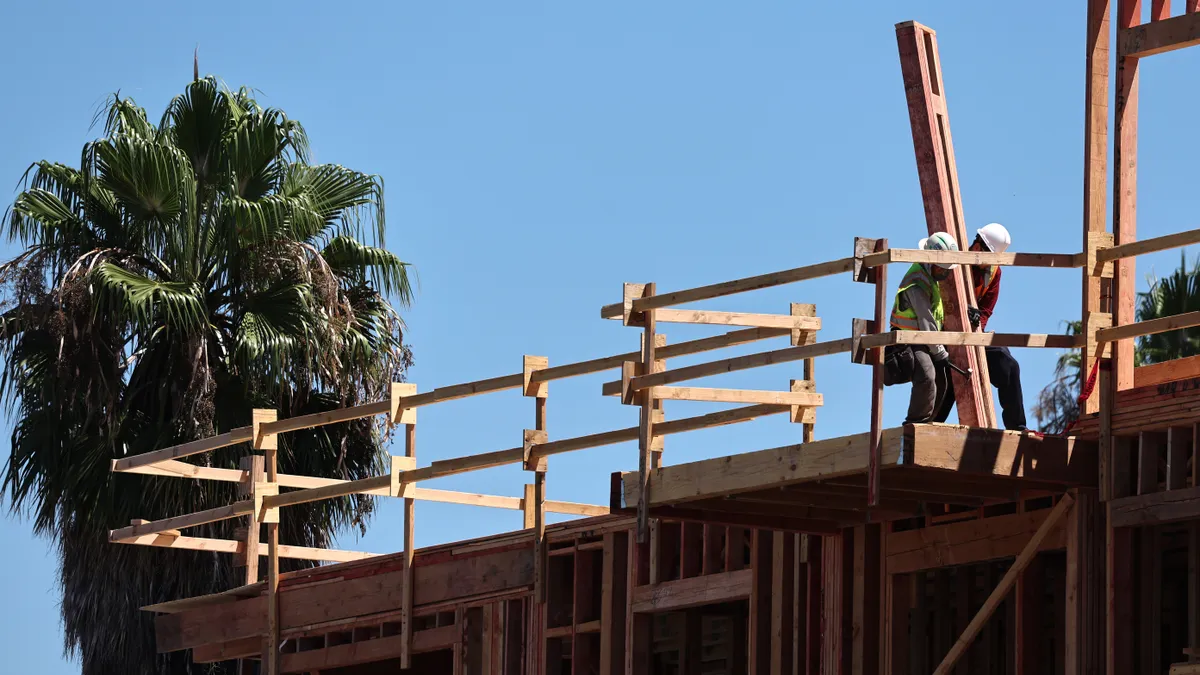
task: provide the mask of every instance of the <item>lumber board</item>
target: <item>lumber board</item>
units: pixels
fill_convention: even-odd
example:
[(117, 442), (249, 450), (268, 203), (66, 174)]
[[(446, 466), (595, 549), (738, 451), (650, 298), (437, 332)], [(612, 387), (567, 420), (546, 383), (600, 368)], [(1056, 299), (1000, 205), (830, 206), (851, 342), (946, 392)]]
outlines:
[(1101, 342), (1110, 342), (1171, 331), (1190, 327), (1200, 326), (1200, 311), (1196, 311), (1155, 319), (1101, 329), (1096, 332), (1096, 341)]
[[(651, 505), (667, 505), (701, 497), (710, 498), (756, 488), (773, 487), (865, 471), (870, 434), (863, 434), (825, 440), (657, 468), (651, 474), (650, 481), (653, 486)], [(883, 434), (883, 466), (899, 464), (903, 432), (900, 428), (886, 429)], [(630, 508), (638, 504), (640, 496), (635, 473), (621, 475), (623, 507)]]
[(144, 535), (160, 533), (170, 530), (176, 530), (238, 517), (252, 513), (254, 509), (254, 500), (242, 500), (230, 505), (215, 508), (189, 514), (162, 519), (154, 521), (144, 522), (111, 531), (109, 538), (110, 542), (118, 543), (124, 540)]
[[(1145, 387), (1151, 387), (1170, 382), (1200, 377), (1200, 355), (1197, 355), (1134, 368), (1134, 389), (1141, 389)], [(1117, 401), (1121, 400), (1120, 393)]]
[(1042, 542), (1052, 529), (1058, 525), (1074, 503), (1074, 499), (1067, 493), (1053, 509), (1006, 572), (1004, 576), (935, 670), (933, 675), (946, 675), (965, 653), (967, 649), (1016, 582), (1019, 575), (1034, 558)]
[[(693, 365), (635, 377), (630, 380), (630, 387), (635, 391), (723, 373), (733, 372), (828, 355), (849, 352), (852, 347), (852, 338), (845, 338), (838, 340), (790, 347)], [(621, 391), (621, 381), (604, 383), (603, 395), (618, 395)]]
[(1166, 19), (1119, 29), (1117, 39), (1120, 53), (1129, 58), (1142, 58), (1200, 44), (1200, 16), (1194, 13), (1190, 13)]
[(252, 438), (252, 427), (246, 426), (237, 428), (225, 433), (211, 437), (197, 440), (130, 457), (114, 460), (112, 466), (112, 471), (127, 471), (134, 468), (146, 466), (167, 460), (177, 459), (245, 442), (249, 442)]
[(193, 650), (192, 663), (213, 663), (222, 661), (252, 657), (259, 657), (263, 645), (260, 637), (250, 637), (223, 643), (216, 643), (197, 647)]
[[(1112, 187), (1113, 201), (1112, 229), (1115, 244), (1121, 245), (1137, 241), (1137, 184), (1139, 85), (1139, 59), (1125, 53), (1126, 44), (1121, 38), (1122, 31), (1140, 24), (1141, 1), (1120, 0), (1117, 4), (1116, 77), (1114, 97), (1115, 107), (1113, 114), (1114, 127)], [(1110, 299), (1113, 326), (1125, 326), (1136, 322), (1137, 283), (1135, 257), (1115, 260)], [(1115, 343), (1112, 349), (1115, 388), (1119, 391), (1132, 387), (1135, 355), (1133, 340), (1126, 339)]]
[(1110, 501), (1110, 519), (1112, 527), (1145, 527), (1200, 518), (1200, 488), (1193, 487), (1119, 498)]
[[(904, 574), (943, 567), (964, 565), (1013, 557), (1019, 554), (1049, 515), (1050, 509), (985, 518), (886, 534), (886, 566), (888, 574)], [(1058, 550), (1066, 547), (1065, 530), (1060, 526), (1051, 530), (1039, 545), (1038, 551)]]
[[(689, 289), (656, 295), (651, 298), (638, 298), (633, 300), (632, 311), (638, 312), (696, 301), (704, 300), (793, 283), (800, 281), (839, 274), (849, 271), (853, 268), (854, 259), (851, 257), (765, 274)], [(605, 305), (601, 311), (601, 318), (622, 318), (622, 304)]]
[(204, 607), (195, 610), (157, 616), (154, 621), (157, 653), (166, 653), (216, 643), (227, 643), (250, 637), (260, 637), (265, 635), (267, 626), (267, 597), (261, 596), (253, 598)]
[(1119, 259), (1187, 246), (1200, 243), (1200, 229), (1193, 229), (1171, 234), (1132, 242), (1121, 245), (1098, 249), (1096, 256), (1099, 262), (1115, 261)]
[[(276, 434), (318, 427), (380, 415), (391, 415), (392, 404), (390, 400), (375, 402), (304, 415), (261, 424), (263, 434)], [(402, 397), (405, 403), (401, 408), (408, 408), (411, 397)]]
[(810, 331), (815, 331), (821, 329), (821, 320), (816, 317), (704, 310), (680, 310), (665, 309), (655, 312), (655, 322), (752, 327)]
[[(405, 497), (403, 502), (402, 521), (402, 539), (401, 602), (400, 649), (399, 658), (401, 668), (410, 668), (413, 649), (414, 594), (415, 526), (415, 498)], [(408, 461), (416, 463), (416, 424), (408, 421), (405, 425), (404, 455)], [(393, 492), (389, 486), (389, 495)]]
[(864, 349), (876, 348), (899, 344), (924, 345), (996, 346), (1064, 349), (1081, 347), (1082, 341), (1081, 336), (1045, 334), (1001, 333), (972, 333), (941, 331), (891, 331), (885, 333), (865, 335), (860, 339), (860, 346)]
[[(1085, 85), (1083, 209), (1082, 247), (1088, 256), (1095, 251), (1097, 237), (1112, 237), (1107, 229), (1108, 149), (1110, 35), (1110, 0), (1087, 0), (1087, 27), (1085, 51)], [(1082, 272), (1081, 317), (1087, 317), (1101, 310), (1102, 288), (1110, 284), (1094, 273), (1094, 265), (1089, 269), (1086, 264)], [(1084, 344), (1080, 359), (1083, 374), (1090, 373), (1096, 356), (1093, 346)], [(1080, 413), (1095, 413), (1099, 408), (1099, 396), (1093, 396), (1086, 401)], [(1085, 386), (1086, 378), (1081, 378), (1080, 387)]]
[[(368, 491), (386, 488), (390, 490), (392, 482), (391, 474), (383, 476), (376, 476), (290, 492), (266, 497), (262, 500), (265, 508), (272, 509), (356, 494)], [(405, 477), (414, 472), (406, 471), (400, 475)]]
[(946, 265), (951, 264), (982, 266), (1010, 266), (1056, 268), (1079, 268), (1083, 266), (1083, 254), (1025, 253), (1012, 252), (998, 253), (969, 251), (930, 251), (918, 249), (901, 249), (891, 248), (880, 252), (864, 255), (862, 261), (863, 267), (876, 267), (892, 263), (917, 263)]
[[(182, 536), (168, 536), (160, 533), (142, 535), (132, 538), (120, 540), (114, 543), (149, 546), (153, 547), (216, 552), (235, 554), (246, 549), (244, 541)], [(279, 556), (285, 558), (331, 562), (348, 562), (376, 557), (380, 554), (342, 550), (286, 545), (279, 545)], [(258, 547), (260, 557), (268, 555), (268, 544), (259, 542)]]
[(1076, 439), (1049, 436), (1039, 437), (1012, 431), (934, 424), (905, 426), (901, 464), (925, 468), (946, 469), (960, 473), (1000, 476), (1079, 486), (1095, 487), (1098, 473), (1098, 461), (1094, 444)]
[[(325, 670), (348, 667), (399, 658), (404, 636), (394, 635), (356, 642), (351, 642), (303, 652), (281, 654), (280, 669), (282, 673), (301, 673), (308, 674)], [(420, 653), (448, 649), (452, 647), (460, 637), (461, 629), (457, 624), (416, 632), (413, 637), (412, 653)]]
[(817, 393), (709, 388), (691, 387), (676, 387), (662, 386), (652, 388), (654, 398), (670, 400), (709, 402), (719, 402), (770, 405), (814, 407), (823, 405), (823, 395)]
[(726, 572), (639, 586), (634, 587), (632, 611), (636, 613), (652, 613), (681, 610), (711, 604), (727, 602), (748, 598), (750, 594), (752, 570), (748, 569)]

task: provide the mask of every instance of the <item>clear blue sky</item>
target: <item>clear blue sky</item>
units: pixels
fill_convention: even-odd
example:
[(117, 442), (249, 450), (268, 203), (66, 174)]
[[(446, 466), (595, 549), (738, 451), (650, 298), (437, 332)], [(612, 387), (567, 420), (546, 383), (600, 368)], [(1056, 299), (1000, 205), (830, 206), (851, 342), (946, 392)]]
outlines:
[[(306, 125), (317, 159), (380, 174), (387, 184), (388, 245), (420, 270), (420, 293), (407, 318), (417, 363), (410, 377), (423, 389), (519, 371), (522, 354), (545, 354), (555, 364), (635, 349), (637, 332), (598, 319), (599, 306), (619, 300), (621, 281), (656, 281), (661, 292), (848, 256), (854, 236), (888, 237), (895, 246), (913, 246), (925, 229), (893, 25), (913, 18), (938, 30), (966, 217), (971, 228), (996, 220), (1010, 227), (1016, 251), (1077, 252), (1081, 241), (1084, 2), (1068, 3), (525, 2), (397, 3), (370, 1), (359, 3), (6, 3), (0, 10), (0, 85), (7, 93), (0, 109), (0, 200), (34, 159), (77, 163), (95, 108), (115, 89), (146, 107), (154, 120), (192, 76), (192, 48), (199, 44), (201, 72), (260, 89), (264, 100)], [(1139, 232), (1144, 238), (1197, 226), (1194, 117), (1200, 98), (1193, 86), (1200, 56), (1193, 51), (1155, 57), (1142, 70)], [(13, 672), (76, 673), (79, 667), (61, 660), (54, 556), (22, 520), (0, 519), (8, 603), (0, 616), (0, 648)], [(513, 446), (533, 417), (531, 401), (509, 392), (420, 410), (418, 454), (422, 462)], [(1061, 332), (1061, 321), (1079, 316), (1079, 272), (1018, 270), (1008, 272), (992, 328), (999, 331)], [(785, 313), (788, 302), (816, 302), (827, 340), (848, 335), (851, 318), (870, 316), (871, 289), (840, 276), (704, 304), (709, 308)], [(840, 356), (818, 361), (819, 439), (867, 429), (870, 372)], [(598, 395), (602, 377), (552, 383), (548, 422), (552, 439), (634, 425), (637, 412)], [(636, 468), (636, 449), (630, 443), (550, 459), (549, 498), (606, 503), (609, 471)], [(668, 464), (797, 442), (799, 429), (776, 419), (667, 439)], [(423, 503), (418, 506), (419, 546), (520, 528), (519, 513)], [(465, 475), (430, 486), (518, 496), (526, 476), (516, 468)], [(341, 546), (381, 552), (400, 548), (400, 510), (386, 502), (366, 537), (344, 536)], [(796, 364), (710, 380), (715, 384), (780, 389), (800, 373)], [(1047, 383), (1056, 352), (1020, 351), (1027, 403)], [(908, 388), (887, 391), (886, 423), (901, 421)], [(1176, 253), (1140, 259), (1139, 275), (1176, 265)], [(668, 417), (699, 413), (700, 404), (668, 405)], [(668, 325), (672, 342), (703, 334)]]

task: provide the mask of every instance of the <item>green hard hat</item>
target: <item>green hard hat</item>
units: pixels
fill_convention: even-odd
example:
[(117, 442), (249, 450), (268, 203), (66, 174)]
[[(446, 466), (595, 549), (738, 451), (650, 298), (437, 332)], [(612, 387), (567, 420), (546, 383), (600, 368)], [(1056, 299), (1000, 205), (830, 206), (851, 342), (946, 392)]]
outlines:
[[(938, 232), (920, 240), (917, 247), (923, 250), (938, 251), (958, 251), (959, 249), (956, 241), (953, 236), (948, 233)], [(957, 268), (957, 264), (952, 264), (948, 265), (937, 265), (945, 269), (953, 269)]]

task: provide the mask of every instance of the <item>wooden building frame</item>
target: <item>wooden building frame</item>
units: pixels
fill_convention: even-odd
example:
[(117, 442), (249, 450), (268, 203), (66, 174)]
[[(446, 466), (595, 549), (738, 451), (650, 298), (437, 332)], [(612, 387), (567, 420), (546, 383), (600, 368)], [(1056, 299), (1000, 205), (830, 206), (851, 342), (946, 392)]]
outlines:
[[(525, 354), (519, 372), (420, 392), (414, 383), (394, 382), (387, 400), (281, 420), (274, 410), (248, 410), (251, 424), (203, 439), (113, 461), (113, 472), (237, 483), (240, 500), (222, 507), (113, 529), (112, 543), (230, 553), (246, 571), (245, 584), (226, 593), (154, 605), (159, 651), (190, 649), (196, 663), (238, 659), (264, 673), (434, 672), (547, 675), (563, 673), (925, 673), (1200, 673), (1200, 357), (1133, 369), (1133, 338), (1200, 325), (1200, 311), (1136, 323), (1132, 313), (1134, 257), (1200, 242), (1200, 228), (1138, 242), (1135, 235), (1138, 60), (1200, 42), (1197, 0), (1172, 17), (1169, 0), (1155, 0), (1146, 24), (1138, 0), (1118, 0), (1113, 232), (1106, 227), (1110, 0), (1088, 0), (1083, 242), (1079, 253), (938, 252), (889, 247), (887, 240), (857, 238), (848, 257), (694, 288), (659, 293), (655, 283), (624, 283), (620, 301), (601, 308), (601, 316), (637, 330), (638, 350), (562, 365)], [(997, 430), (982, 348), (989, 346), (1082, 350), (1082, 374), (1098, 373), (1099, 395), (1084, 399), (1084, 416), (1070, 438)], [(926, 26), (906, 21), (896, 31), (929, 232), (950, 232), (967, 244), (936, 37)], [(965, 319), (974, 292), (960, 272), (969, 264), (1082, 269), (1082, 335), (973, 333)], [(290, 506), (353, 494), (404, 499), (403, 549), (389, 556), (292, 546), (279, 541), (278, 525)], [(417, 408), (512, 389), (533, 400), (533, 416), (508, 448), (417, 465)], [(883, 350), (890, 345), (946, 345), (972, 372), (956, 389), (961, 425), (915, 425), (883, 429)], [(281, 434), (368, 418), (404, 431), (404, 453), (393, 456), (387, 473), (354, 481), (278, 473), (275, 458)], [(875, 286), (871, 318), (854, 320), (847, 337), (819, 340), (823, 325), (815, 304), (794, 303), (777, 315), (678, 307), (836, 274)], [(608, 372), (619, 374), (599, 388), (638, 410), (637, 426), (554, 439), (546, 423), (550, 381)], [(889, 264), (960, 264), (951, 281), (945, 332), (887, 330)], [(682, 464), (664, 463), (664, 437), (778, 414), (798, 425), (798, 444)], [(613, 474), (610, 504), (590, 505), (546, 499), (550, 456), (637, 440), (637, 471)], [(816, 441), (816, 411), (824, 402), (815, 379), (815, 359), (843, 355), (873, 369), (866, 433)], [(419, 499), (523, 511), (523, 531), (415, 550), (415, 503)], [(533, 475), (517, 498), (424, 488), (425, 481), (516, 463)], [(798, 361), (804, 374), (771, 391), (691, 386), (690, 380)], [(673, 368), (669, 359), (786, 336), (789, 346)], [(238, 470), (213, 468), (185, 461), (214, 449), (245, 444), (248, 451)], [(186, 537), (182, 529), (229, 519), (245, 521), (238, 540)], [(725, 327), (713, 336), (670, 344), (660, 330), (669, 322)], [(667, 419), (666, 400), (730, 404), (719, 412)], [(333, 563), (281, 575), (280, 557)], [(547, 512), (584, 517), (548, 526)]]

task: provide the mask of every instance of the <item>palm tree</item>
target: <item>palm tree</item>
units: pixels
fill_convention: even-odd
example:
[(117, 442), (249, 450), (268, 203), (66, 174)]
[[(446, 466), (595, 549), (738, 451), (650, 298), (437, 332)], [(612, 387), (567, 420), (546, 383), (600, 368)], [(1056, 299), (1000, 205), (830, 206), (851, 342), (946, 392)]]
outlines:
[[(236, 485), (110, 473), (110, 460), (248, 425), (252, 407), (273, 407), (284, 417), (384, 398), (390, 382), (412, 365), (396, 306), (406, 306), (412, 298), (406, 264), (384, 248), (383, 181), (338, 165), (310, 165), (304, 129), (280, 110), (261, 107), (246, 89), (231, 91), (210, 77), (193, 81), (168, 107), (156, 126), (131, 99), (113, 96), (103, 116), (104, 137), (84, 146), (80, 168), (44, 161), (34, 164), (5, 219), (25, 250), (0, 268), (7, 295), (0, 320), (0, 387), (14, 426), (3, 486), (14, 510), (31, 518), (36, 532), (54, 541), (58, 552), (66, 653), (80, 659), (84, 675), (223, 672), (223, 668), (191, 667), (186, 654), (155, 656), (152, 618), (137, 608), (156, 602), (224, 590), (242, 583), (228, 556), (108, 544), (107, 531), (137, 518), (156, 519), (231, 503)], [(363, 421), (285, 435), (279, 450), (279, 471), (355, 479), (381, 471), (385, 430)], [(339, 528), (362, 525), (373, 504), (361, 496), (290, 508), (280, 527), (283, 543), (328, 546)], [(235, 446), (199, 456), (204, 465), (233, 468), (249, 449)], [(197, 536), (232, 537), (236, 521), (197, 527)]]
[[(1180, 251), (1180, 265), (1171, 275), (1160, 279), (1152, 275), (1148, 279), (1149, 291), (1138, 294), (1137, 321), (1143, 321), (1200, 310), (1200, 255), (1189, 270), (1186, 263), (1186, 251)], [(1200, 354), (1200, 330), (1191, 328), (1138, 337), (1135, 364), (1140, 365), (1154, 363)]]

